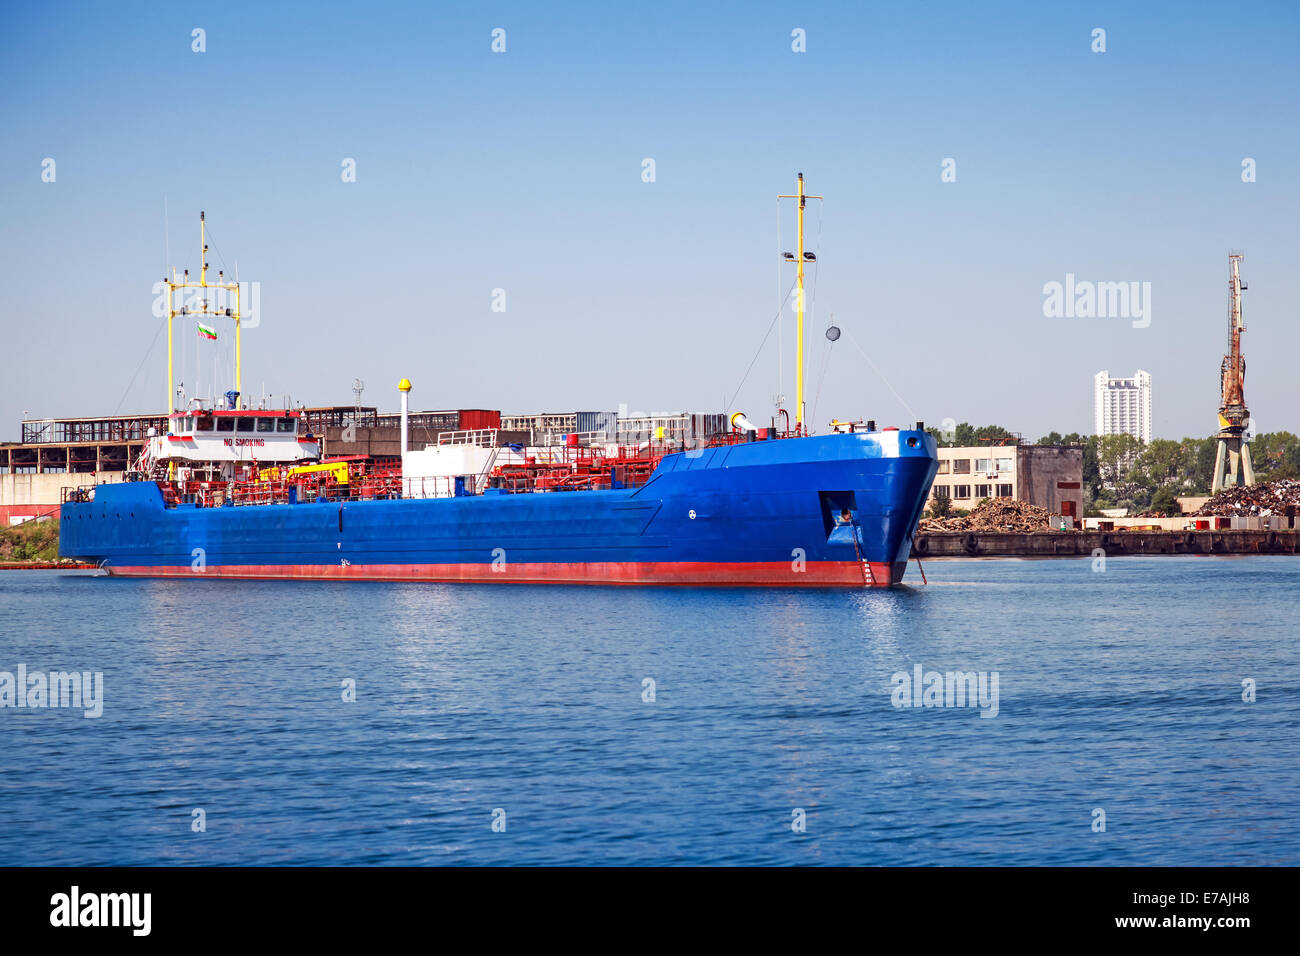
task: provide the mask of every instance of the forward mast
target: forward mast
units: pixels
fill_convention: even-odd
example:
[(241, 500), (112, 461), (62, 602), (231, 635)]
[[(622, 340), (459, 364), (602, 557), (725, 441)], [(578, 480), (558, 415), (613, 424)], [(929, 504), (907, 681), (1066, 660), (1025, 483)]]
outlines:
[(804, 217), (807, 199), (820, 200), (824, 197), (806, 194), (803, 173), (797, 174), (797, 190), (795, 194), (781, 195), (777, 199), (797, 199), (797, 251), (793, 254), (787, 252), (783, 254), (786, 261), (794, 261), (796, 265), (795, 301), (796, 313), (796, 435), (806, 434), (805, 379), (805, 335), (804, 328), (805, 302), (804, 285), (805, 263), (816, 262), (816, 254), (805, 250), (805, 234)]

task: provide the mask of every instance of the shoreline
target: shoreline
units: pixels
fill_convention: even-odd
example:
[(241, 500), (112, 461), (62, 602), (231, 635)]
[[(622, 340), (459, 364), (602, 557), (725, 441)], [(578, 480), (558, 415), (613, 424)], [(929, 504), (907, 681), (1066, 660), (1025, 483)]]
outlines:
[(922, 558), (1025, 557), (1094, 557), (1098, 551), (1108, 555), (1194, 555), (1211, 556), (1234, 555), (1300, 555), (1300, 530), (1112, 531), (970, 532), (917, 532), (913, 538), (912, 556)]

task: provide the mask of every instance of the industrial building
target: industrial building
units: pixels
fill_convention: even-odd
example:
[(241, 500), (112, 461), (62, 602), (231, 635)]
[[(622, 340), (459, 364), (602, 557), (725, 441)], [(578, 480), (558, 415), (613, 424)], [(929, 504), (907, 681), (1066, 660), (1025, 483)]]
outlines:
[(986, 498), (1011, 498), (1041, 507), (1053, 514), (1073, 517), (1076, 521), (1083, 515), (1082, 446), (1011, 444), (937, 448), (938, 470), (926, 508), (932, 507), (937, 489), (946, 489), (954, 509), (969, 510)]

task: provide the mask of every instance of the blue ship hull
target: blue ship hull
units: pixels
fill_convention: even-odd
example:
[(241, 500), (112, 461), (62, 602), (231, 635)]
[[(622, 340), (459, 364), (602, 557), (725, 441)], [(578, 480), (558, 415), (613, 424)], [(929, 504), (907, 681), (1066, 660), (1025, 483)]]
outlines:
[(340, 578), (392, 580), (770, 586), (886, 586), (902, 581), (912, 537), (937, 467), (934, 439), (923, 432), (893, 430), (754, 442), (665, 456), (647, 483), (633, 489), (483, 495), (433, 499), (339, 501), (202, 508), (189, 504), (168, 507), (156, 482), (97, 485), (92, 501), (65, 503), (61, 510), (60, 549), (62, 556), (94, 562), (116, 575), (263, 578)]

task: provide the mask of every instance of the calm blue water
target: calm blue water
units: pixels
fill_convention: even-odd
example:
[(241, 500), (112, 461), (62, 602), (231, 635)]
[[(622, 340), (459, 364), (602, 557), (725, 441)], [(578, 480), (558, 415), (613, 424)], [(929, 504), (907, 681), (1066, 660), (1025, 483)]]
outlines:
[[(1263, 557), (1111, 559), (1104, 574), (1082, 561), (930, 561), (924, 589), (859, 593), (120, 580), (53, 572), (0, 572), (0, 669), (98, 669), (105, 677), (104, 716), (86, 720), (79, 711), (0, 709), (0, 864), (1300, 864), (1300, 643), (1300, 560)], [(999, 672), (999, 715), (982, 719), (977, 708), (895, 709), (890, 675), (924, 668)], [(1257, 681), (1257, 701), (1242, 702), (1242, 678)], [(357, 702), (344, 703), (340, 681), (356, 680)], [(205, 810), (207, 832), (191, 832), (193, 809)], [(1106, 833), (1092, 832), (1094, 807), (1106, 811)], [(791, 831), (794, 808), (805, 810), (806, 832)], [(643, 679), (655, 680), (655, 702), (643, 702)], [(491, 829), (496, 808), (505, 811), (505, 833)]]

